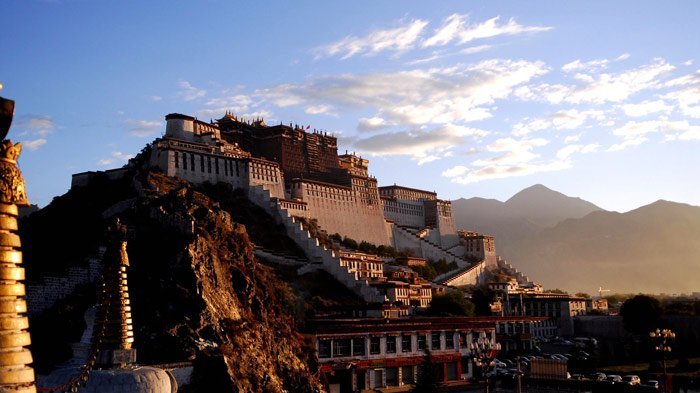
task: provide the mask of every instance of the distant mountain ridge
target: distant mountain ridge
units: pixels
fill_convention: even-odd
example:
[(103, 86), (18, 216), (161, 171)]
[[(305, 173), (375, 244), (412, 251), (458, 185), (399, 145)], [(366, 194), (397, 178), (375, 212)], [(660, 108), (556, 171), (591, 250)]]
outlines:
[(498, 254), (506, 258), (515, 266), (546, 287), (593, 293), (596, 288), (603, 286), (617, 292), (633, 292), (672, 293), (700, 291), (700, 273), (696, 272), (700, 264), (700, 207), (661, 200), (625, 213), (606, 211), (584, 200), (569, 197), (540, 185), (536, 185), (521, 191), (505, 202), (480, 198), (462, 199), (452, 202), (457, 227), (495, 235)]
[(452, 202), (454, 216), (457, 227), (492, 235), (496, 237), (497, 251), (504, 252), (528, 239), (546, 228), (551, 227), (568, 218), (580, 218), (592, 212), (603, 210), (599, 207), (579, 198), (570, 197), (541, 185), (537, 184), (518, 192), (505, 202), (501, 202), (497, 200), (480, 198), (460, 199)]

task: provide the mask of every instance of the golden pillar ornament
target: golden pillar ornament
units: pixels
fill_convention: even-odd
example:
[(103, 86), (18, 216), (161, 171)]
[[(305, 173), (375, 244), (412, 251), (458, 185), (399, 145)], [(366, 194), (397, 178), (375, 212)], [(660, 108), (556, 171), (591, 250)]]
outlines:
[[(28, 206), (23, 177), (16, 164), (17, 159), (21, 151), (21, 144), (14, 144), (8, 140), (3, 140), (0, 146), (0, 393), (23, 393), (36, 392), (34, 381), (34, 369), (28, 366), (32, 363), (32, 355), (27, 347), (30, 343), (30, 336), (28, 330), (28, 322), (24, 283), (25, 273), (21, 266), (22, 262), (21, 244), (17, 226), (18, 206)], [(14, 109), (14, 102), (0, 97), (0, 139), (4, 139), (11, 125)]]

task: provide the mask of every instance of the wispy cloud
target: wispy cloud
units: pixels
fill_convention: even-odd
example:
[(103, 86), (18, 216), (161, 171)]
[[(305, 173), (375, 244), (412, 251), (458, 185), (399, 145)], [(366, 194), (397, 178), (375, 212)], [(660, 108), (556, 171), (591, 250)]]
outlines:
[[(499, 23), (501, 17), (497, 16), (480, 23), (468, 23), (469, 15), (453, 14), (443, 20), (441, 26), (431, 34), (425, 34), (426, 28), (430, 22), (422, 19), (403, 20), (400, 26), (388, 29), (375, 30), (363, 36), (350, 35), (338, 41), (318, 47), (312, 51), (317, 59), (322, 57), (339, 56), (344, 60), (357, 55), (371, 55), (386, 51), (400, 53), (417, 48), (441, 47), (453, 43), (460, 45), (477, 40), (506, 35), (516, 35), (526, 33), (548, 31), (551, 27), (544, 26), (526, 26), (519, 24), (513, 17), (504, 23)], [(474, 53), (488, 49), (490, 46), (483, 45), (475, 47), (466, 53)], [(423, 62), (441, 57), (434, 53), (432, 57), (423, 58)]]
[(370, 131), (382, 129), (386, 128), (391, 125), (384, 119), (380, 117), (376, 116), (369, 118), (362, 118), (359, 120), (357, 128), (361, 131)]
[(524, 26), (517, 23), (515, 19), (511, 18), (504, 24), (499, 24), (500, 17), (498, 16), (487, 20), (481, 23), (471, 24), (467, 24), (468, 15), (453, 14), (444, 20), (442, 25), (433, 35), (422, 42), (422, 47), (442, 46), (456, 40), (459, 44), (467, 43), (475, 40), (489, 38), (504, 35), (515, 35), (525, 33), (539, 32), (551, 30), (553, 27), (541, 26)]
[(622, 109), (627, 116), (634, 117), (640, 117), (660, 112), (669, 113), (673, 110), (673, 106), (667, 105), (663, 100), (649, 101), (648, 100), (640, 103), (634, 104), (625, 104), (621, 106)]
[(416, 130), (401, 132), (390, 132), (371, 136), (366, 138), (353, 140), (352, 145), (359, 151), (376, 156), (392, 156), (403, 155), (408, 156), (420, 165), (443, 158), (456, 147), (465, 144), (468, 138), (482, 138), (490, 133), (484, 130), (450, 124), (445, 125), (429, 130)]
[(586, 103), (601, 104), (612, 102), (617, 103), (625, 101), (633, 94), (647, 89), (660, 87), (661, 77), (672, 71), (676, 68), (662, 59), (658, 59), (652, 63), (630, 70), (615, 74), (606, 73), (596, 74), (576, 74), (577, 84), (570, 85), (545, 83), (533, 86), (524, 86), (517, 91), (518, 96), (523, 99), (543, 100), (555, 104), (565, 103), (578, 104)]
[(375, 110), (376, 116), (398, 125), (413, 125), (433, 123), (443, 124), (481, 120), (491, 117), (492, 105), (512, 94), (514, 88), (548, 72), (547, 68), (540, 62), (501, 60), (488, 60), (473, 64), (459, 64), (451, 67), (423, 69), (375, 74), (343, 74), (315, 78), (304, 84), (286, 84), (255, 92), (257, 96), (278, 106), (303, 105), (332, 105), (337, 108), (369, 108)]
[(568, 158), (564, 159), (543, 159), (540, 154), (532, 151), (536, 148), (549, 144), (548, 140), (542, 138), (526, 139), (500, 138), (487, 146), (487, 152), (498, 153), (494, 157), (472, 161), (470, 166), (458, 165), (443, 171), (442, 176), (450, 178), (453, 183), (468, 184), (491, 179), (503, 178), (517, 176), (523, 176), (541, 172), (561, 170), (571, 167), (571, 162)]
[(18, 117), (15, 121), (15, 127), (18, 129), (22, 145), (29, 149), (30, 151), (34, 151), (47, 144), (48, 143), (47, 136), (53, 132), (56, 127), (54, 120), (50, 116), (34, 115), (24, 115)]
[(614, 135), (621, 137), (623, 141), (610, 147), (607, 151), (617, 151), (649, 141), (648, 134), (662, 134), (665, 140), (679, 140), (683, 141), (692, 140), (700, 140), (700, 125), (691, 124), (686, 120), (671, 121), (673, 120), (659, 119), (661, 120), (638, 121), (630, 121), (613, 131)]
[(110, 166), (114, 165), (118, 163), (124, 163), (133, 157), (133, 155), (128, 155), (123, 153), (119, 151), (115, 151), (111, 153), (110, 157), (99, 160), (97, 164), (101, 166)]
[(159, 133), (164, 130), (162, 122), (158, 121), (134, 120), (127, 120), (127, 122), (131, 127), (129, 130), (129, 134), (138, 137), (145, 137), (157, 135)]
[(192, 101), (206, 96), (207, 92), (206, 90), (197, 88), (187, 81), (182, 80), (177, 83), (181, 90), (177, 93), (178, 97), (179, 97), (185, 101)]
[(427, 26), (428, 22), (420, 19), (415, 19), (407, 22), (405, 25), (390, 29), (373, 31), (362, 37), (348, 36), (336, 42), (316, 48), (313, 52), (319, 57), (340, 55), (342, 59), (347, 59), (359, 54), (375, 54), (384, 51), (393, 51), (398, 52), (405, 51), (413, 47), (420, 36), (423, 29)]

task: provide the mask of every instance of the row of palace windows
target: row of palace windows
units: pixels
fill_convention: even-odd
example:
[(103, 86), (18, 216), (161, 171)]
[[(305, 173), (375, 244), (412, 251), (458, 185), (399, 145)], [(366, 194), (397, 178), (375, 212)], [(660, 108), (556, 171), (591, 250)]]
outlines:
[[(444, 347), (442, 344), (440, 331), (427, 334), (418, 334), (416, 342), (418, 348), (414, 348), (412, 334), (391, 335), (387, 335), (384, 344), (384, 354), (394, 354), (398, 352), (406, 353), (426, 350), (429, 341), (430, 345), (430, 350), (446, 350), (455, 349), (455, 338), (452, 332), (445, 334)], [(366, 356), (366, 337), (350, 337), (352, 338), (318, 339), (318, 358), (344, 357), (351, 356)], [(382, 346), (381, 337), (377, 336), (369, 337), (369, 355), (377, 355), (382, 353)], [(398, 346), (400, 341), (400, 349)]]
[[(206, 160), (204, 155), (196, 155), (192, 153), (188, 154), (184, 152), (181, 153), (176, 151), (174, 154), (174, 158), (175, 168), (179, 169), (181, 165), (183, 170), (190, 170), (194, 172), (198, 163), (201, 172), (206, 173), (210, 173), (221, 174), (221, 167), (223, 167), (223, 172), (225, 176), (234, 176), (234, 170), (236, 177), (240, 177), (239, 161), (222, 158), (220, 161), (218, 157), (216, 157), (212, 160), (212, 156), (206, 156)], [(244, 173), (247, 169), (246, 164), (242, 164)]]

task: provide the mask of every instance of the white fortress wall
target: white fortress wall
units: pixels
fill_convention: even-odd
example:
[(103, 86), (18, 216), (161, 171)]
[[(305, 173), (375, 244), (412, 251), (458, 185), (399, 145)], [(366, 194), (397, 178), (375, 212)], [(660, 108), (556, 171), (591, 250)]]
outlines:
[(229, 183), (235, 188), (247, 188), (249, 184), (249, 176), (248, 159), (222, 156), (214, 156), (210, 153), (205, 151), (204, 146), (199, 147), (193, 144), (189, 145), (177, 141), (165, 140), (155, 141), (150, 164), (159, 167), (169, 176), (181, 178), (196, 184), (207, 182), (215, 183), (222, 182)]
[(292, 183), (292, 198), (299, 198), (307, 203), (310, 217), (317, 219), (319, 226), (329, 234), (338, 233), (353, 239), (359, 242), (364, 241), (378, 245), (390, 245), (390, 239), (386, 232), (383, 213), (381, 205), (368, 205), (361, 202), (356, 192), (349, 188), (332, 184), (303, 180), (299, 180)]
[(386, 218), (394, 221), (399, 225), (421, 228), (425, 225), (425, 215), (423, 205), (421, 201), (399, 200), (391, 198), (381, 198), (384, 205), (384, 214)]

